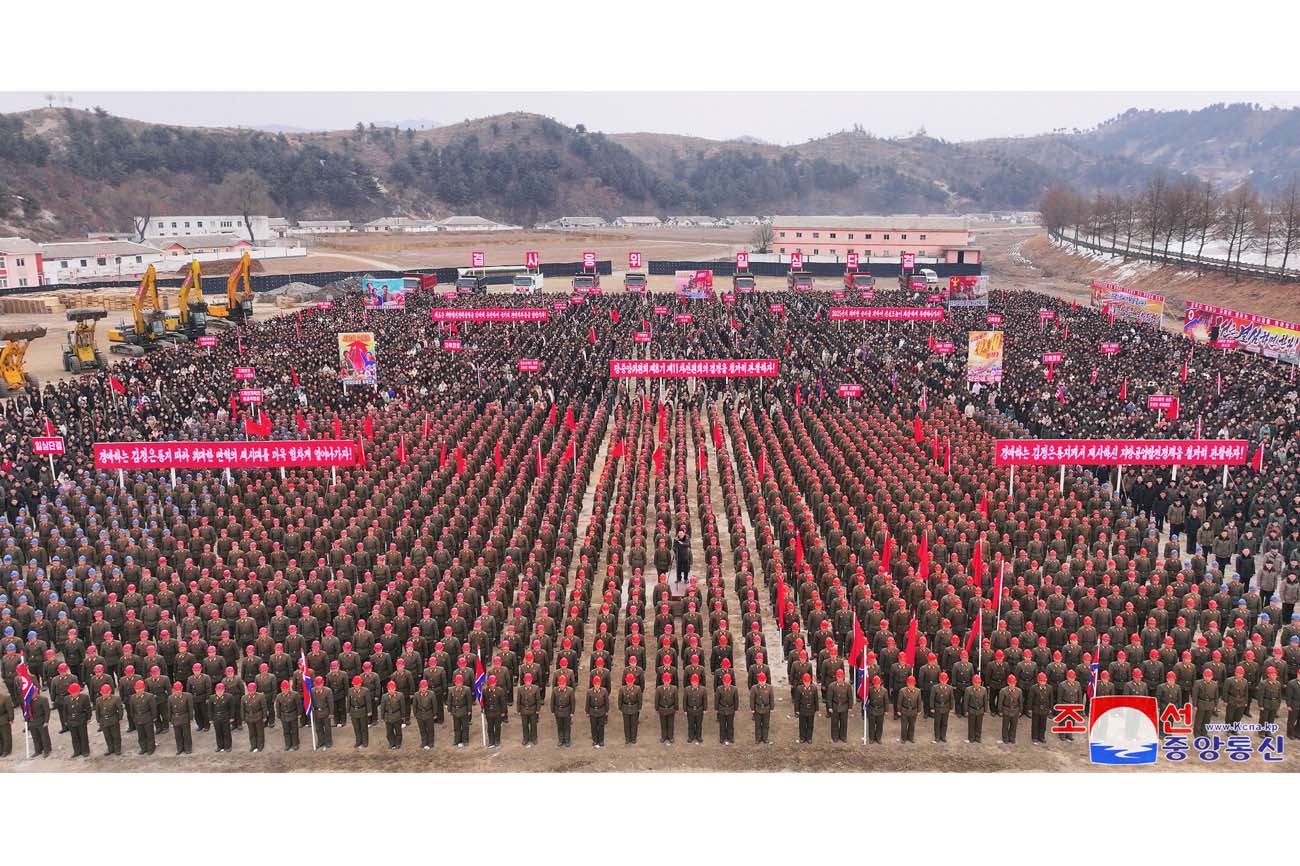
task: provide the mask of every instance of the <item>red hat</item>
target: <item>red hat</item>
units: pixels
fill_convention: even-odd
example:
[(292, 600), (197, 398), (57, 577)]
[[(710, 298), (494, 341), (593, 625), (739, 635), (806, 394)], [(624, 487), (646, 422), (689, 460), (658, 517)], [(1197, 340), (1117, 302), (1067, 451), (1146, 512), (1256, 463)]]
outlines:
[(280, 685), (281, 691), (286, 691), (286, 692), (290, 690), (290, 684), (288, 680), (284, 680), (286, 681), (282, 681)]
[(1207, 668), (1203, 671), (1203, 678), (1208, 680), (1214, 678), (1214, 673), (1211, 669)]
[(843, 680), (845, 673), (842, 668), (835, 671), (835, 676), (837, 680)]
[(667, 672), (662, 675), (662, 682), (666, 684), (670, 683), (671, 679), (671, 674)]
[(916, 682), (915, 676), (908, 676), (906, 680), (906, 685), (910, 687), (911, 686), (915, 686)]
[(360, 686), (362, 683), (362, 678), (358, 675), (354, 675), (351, 681), (353, 686)]
[(602, 681), (600, 677), (597, 676), (592, 679), (593, 686), (597, 687), (601, 685)]
[(940, 672), (939, 677), (939, 682), (947, 682), (949, 678), (947, 672)]
[(807, 684), (811, 682), (811, 675), (805, 672), (802, 676), (803, 683)]
[(182, 690), (183, 686), (181, 682), (178, 681), (173, 683), (172, 687), (173, 691), (178, 692)]
[(111, 685), (105, 684), (100, 687), (100, 695), (106, 695), (111, 693)]
[[(72, 695), (78, 694), (80, 691), (80, 685), (75, 682), (68, 685), (68, 693)], [(177, 683), (176, 685), (178, 686), (181, 684)]]

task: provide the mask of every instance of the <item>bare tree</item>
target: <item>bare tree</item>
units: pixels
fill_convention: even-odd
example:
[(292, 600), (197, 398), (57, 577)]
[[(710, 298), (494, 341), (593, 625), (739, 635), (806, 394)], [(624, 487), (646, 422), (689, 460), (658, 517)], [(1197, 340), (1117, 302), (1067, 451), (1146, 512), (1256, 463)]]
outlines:
[(1201, 265), (1203, 252), (1208, 239), (1218, 222), (1221, 206), (1220, 200), (1212, 185), (1207, 181), (1201, 184), (1194, 211), (1194, 227), (1198, 237), (1198, 247), (1196, 257), (1199, 272)]
[(1165, 211), (1167, 204), (1168, 180), (1164, 171), (1158, 169), (1150, 177), (1137, 203), (1137, 211), (1145, 235), (1149, 240), (1148, 249), (1154, 254), (1156, 247), (1156, 239), (1167, 218)]
[(1199, 188), (1193, 181), (1184, 181), (1175, 186), (1171, 195), (1171, 218), (1172, 236), (1179, 241), (1178, 257), (1182, 258), (1185, 254), (1186, 244), (1194, 236), (1199, 198)]
[(1244, 251), (1252, 242), (1251, 231), (1252, 216), (1258, 207), (1258, 196), (1248, 181), (1227, 194), (1217, 228), (1217, 234), (1219, 238), (1228, 242), (1227, 259), (1232, 264), (1235, 275), (1240, 276), (1241, 257)]
[(1078, 196), (1068, 188), (1058, 185), (1052, 185), (1044, 193), (1039, 202), (1039, 210), (1044, 226), (1051, 232), (1060, 234), (1065, 227), (1074, 226), (1076, 239), (1078, 238), (1078, 225), (1085, 213)]
[(763, 254), (770, 253), (775, 235), (771, 223), (760, 222), (755, 228), (750, 241), (754, 244), (758, 253)]
[[(1281, 270), (1285, 272), (1290, 255), (1300, 250), (1300, 182), (1294, 174), (1286, 188), (1279, 197), (1279, 250), (1282, 255)], [(1280, 274), (1279, 279), (1284, 277)]]
[(152, 216), (153, 198), (145, 198), (141, 200), (145, 203), (141, 215), (133, 216), (133, 232), (137, 243), (143, 243), (145, 239), (148, 226)]
[(1263, 267), (1267, 269), (1270, 256), (1278, 251), (1277, 247), (1279, 240), (1279, 207), (1276, 198), (1269, 198), (1260, 202), (1257, 210), (1252, 216), (1252, 224), (1251, 228), (1259, 248), (1263, 254)]
[(258, 173), (252, 170), (242, 170), (228, 173), (224, 176), (216, 195), (217, 200), (221, 206), (239, 213), (243, 218), (244, 229), (248, 236), (250, 243), (257, 243), (251, 217), (255, 215), (269, 215), (274, 206), (266, 184)]
[(1133, 237), (1140, 227), (1140, 218), (1137, 206), (1132, 200), (1120, 198), (1116, 216), (1119, 231), (1123, 233), (1125, 238), (1124, 254), (1126, 259), (1131, 249)]

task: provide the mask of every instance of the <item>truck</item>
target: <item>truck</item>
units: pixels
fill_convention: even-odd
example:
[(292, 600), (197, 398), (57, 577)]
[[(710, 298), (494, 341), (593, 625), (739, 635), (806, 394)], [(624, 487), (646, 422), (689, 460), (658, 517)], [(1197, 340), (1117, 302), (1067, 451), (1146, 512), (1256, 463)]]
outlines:
[(623, 282), (624, 290), (630, 293), (646, 293), (648, 286), (648, 282), (646, 274), (633, 272), (625, 274)]
[(788, 275), (787, 283), (789, 291), (811, 291), (814, 287), (814, 283), (812, 275), (801, 270), (797, 271), (791, 270)]
[(468, 274), (463, 274), (457, 278), (455, 285), (456, 290), (458, 294), (477, 293), (487, 293), (487, 277)]
[(572, 279), (571, 287), (575, 294), (588, 294), (591, 290), (600, 288), (600, 275), (594, 271), (585, 271), (575, 275)]
[(875, 278), (869, 273), (852, 271), (847, 271), (844, 275), (843, 280), (844, 290), (869, 290), (875, 288)]
[(515, 275), (512, 280), (514, 292), (518, 294), (534, 294), (542, 291), (544, 282), (542, 273), (526, 273)]
[(733, 292), (737, 294), (754, 292), (756, 288), (756, 281), (754, 276), (751, 272), (747, 271), (737, 271), (733, 276), (732, 282), (733, 288)]

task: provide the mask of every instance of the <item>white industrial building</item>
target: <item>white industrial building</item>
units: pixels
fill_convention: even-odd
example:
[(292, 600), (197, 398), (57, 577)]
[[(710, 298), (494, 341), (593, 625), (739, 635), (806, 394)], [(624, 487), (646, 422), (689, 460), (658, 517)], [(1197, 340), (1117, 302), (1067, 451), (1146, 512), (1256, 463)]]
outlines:
[(255, 240), (265, 240), (273, 235), (270, 216), (250, 215), (246, 226), (243, 215), (201, 215), (197, 216), (171, 216), (133, 217), (133, 223), (138, 231), (142, 225), (144, 240), (164, 238), (221, 234), (236, 234), (249, 239), (249, 227)]
[(645, 228), (653, 228), (662, 226), (662, 220), (655, 216), (620, 216), (613, 221), (612, 225), (616, 227)]
[(54, 284), (88, 279), (140, 275), (152, 264), (158, 265), (164, 257), (163, 251), (157, 247), (121, 240), (87, 240), (80, 241), (57, 242), (41, 244), (40, 249), (43, 257), (46, 282)]

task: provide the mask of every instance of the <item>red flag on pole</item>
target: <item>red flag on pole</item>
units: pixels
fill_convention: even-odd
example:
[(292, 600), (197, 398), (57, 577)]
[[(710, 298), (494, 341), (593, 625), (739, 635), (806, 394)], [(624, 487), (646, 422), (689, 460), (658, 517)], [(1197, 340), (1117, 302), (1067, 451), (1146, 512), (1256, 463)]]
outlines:
[(667, 437), (667, 414), (666, 407), (662, 404), (658, 404), (658, 437), (661, 442), (666, 441)]
[(540, 476), (543, 472), (544, 465), (540, 439), (536, 446), (536, 460), (537, 474)]
[(655, 474), (660, 477), (663, 474), (664, 466), (664, 457), (662, 447), (657, 445), (652, 455), (652, 458), (655, 469)]
[(625, 457), (626, 451), (623, 438), (619, 438), (611, 451), (611, 458)]
[(719, 423), (715, 422), (712, 427), (712, 436), (715, 448), (715, 450), (722, 450), (723, 446), (723, 438), (722, 429)]
[(564, 427), (570, 431), (574, 431), (576, 429), (576, 425), (572, 407), (566, 407), (566, 412), (564, 418)]
[(617, 307), (613, 307), (610, 314), (611, 316), (611, 320), (616, 324), (620, 324), (620, 316), (619, 311)]
[(849, 650), (848, 659), (849, 665), (857, 665), (865, 650), (867, 643), (865, 636), (861, 628), (860, 622), (855, 615), (853, 625), (853, 630), (852, 641)]
[(500, 441), (498, 440), (494, 445), (494, 450), (493, 452), (495, 469), (499, 472), (501, 469), (503, 464)]
[(295, 387), (301, 387), (299, 377), (294, 368), (291, 365), (289, 369), (292, 381)]
[(906, 663), (909, 667), (914, 667), (916, 658), (918, 634), (918, 620), (914, 615), (908, 627), (905, 647), (899, 658), (900, 662)]
[(124, 395), (126, 394), (126, 388), (123, 382), (111, 374), (108, 378), (109, 387), (116, 393)]
[(1005, 567), (1005, 561), (1000, 561), (998, 565), (997, 575), (995, 579), (992, 597), (994, 601), (995, 608), (1000, 607), (1000, 602), (1003, 592), (1003, 579)]
[(945, 473), (951, 473), (951, 442), (949, 438), (945, 438), (944, 465), (944, 469)]
[(1261, 442), (1252, 457), (1250, 463), (1250, 467), (1256, 472), (1262, 472), (1264, 456), (1264, 444)]
[(930, 571), (930, 554), (928, 546), (928, 535), (924, 529), (921, 532), (920, 544), (918, 554), (918, 564), (917, 573), (920, 578), (924, 580), (928, 580)]
[(263, 436), (269, 436), (273, 431), (273, 425), (268, 413), (262, 413), (259, 419), (254, 419), (251, 415), (245, 419), (244, 428), (246, 433), (250, 435)]
[(460, 446), (458, 445), (455, 450), (456, 466), (456, 475), (463, 475), (465, 471), (465, 464), (463, 454)]
[(1090, 384), (1095, 385), (1098, 377), (1099, 371), (1097, 367), (1093, 367), (1090, 380)]
[(940, 442), (936, 432), (932, 438), (932, 459), (936, 464), (940, 462)]
[(589, 329), (588, 339), (594, 346), (597, 341), (597, 335), (594, 326)]
[(986, 489), (977, 507), (979, 512), (985, 520), (989, 520), (989, 514), (990, 510), (989, 505), (989, 497), (988, 492)]
[(571, 438), (566, 447), (563, 456), (563, 461), (574, 461), (576, 464), (576, 441)]
[(913, 434), (914, 442), (921, 443), (924, 441), (923, 427), (920, 415), (916, 415), (913, 419)]
[(422, 439), (427, 439), (430, 432), (430, 422), (429, 415), (426, 411), (424, 414), (422, 425)]
[(237, 421), (239, 416), (239, 403), (236, 395), (232, 393), (230, 399), (230, 413), (232, 422)]
[(368, 465), (368, 460), (364, 446), (364, 439), (359, 437), (356, 441), (358, 448), (358, 458), (357, 465), (358, 465), (364, 468)]
[(802, 571), (802, 567), (804, 562), (804, 548), (800, 534), (796, 530), (793, 543), (795, 555), (795, 566), (796, 572)]
[(295, 419), (297, 428), (300, 433), (305, 433), (309, 431), (309, 425), (300, 411), (295, 411)]
[(776, 593), (777, 616), (779, 628), (783, 631), (785, 624), (786, 594), (787, 593), (785, 581), (780, 577), (778, 577)]
[(368, 411), (363, 422), (363, 428), (365, 437), (374, 442), (374, 425), (373, 418)]
[(758, 481), (763, 482), (767, 473), (767, 465), (765, 448), (760, 448), (757, 470), (758, 472)]
[(968, 633), (965, 645), (965, 649), (970, 657), (974, 657), (978, 649), (982, 644), (983, 634), (983, 618), (982, 611), (977, 611), (975, 617), (975, 621)]
[(343, 439), (341, 422), (337, 414), (333, 417), (332, 428), (333, 436), (335, 440), (339, 440)]
[(405, 465), (407, 462), (407, 453), (404, 434), (399, 437), (399, 443), (397, 451), (397, 456), (400, 465)]
[(801, 393), (801, 389), (799, 384), (796, 384), (794, 394), (796, 407), (800, 407), (802, 402)]
[(549, 425), (554, 425), (557, 417), (557, 406), (554, 402), (550, 408), (546, 423)]
[(1053, 379), (1053, 369), (1054, 365), (1045, 365), (1046, 375), (1046, 381), (1050, 383)]
[(971, 569), (972, 578), (976, 586), (982, 586), (983, 574), (983, 568), (982, 539), (977, 538), (974, 547)]
[(882, 566), (886, 572), (889, 570), (892, 558), (894, 544), (891, 534), (886, 530), (881, 560)]
[(1119, 397), (1122, 401), (1127, 399), (1127, 379), (1123, 379)]
[(447, 446), (445, 442), (442, 442), (440, 451), (439, 468), (441, 470), (445, 468), (447, 461)]
[(53, 437), (57, 435), (55, 427), (52, 421), (47, 417), (44, 422), (45, 430), (45, 437)]

